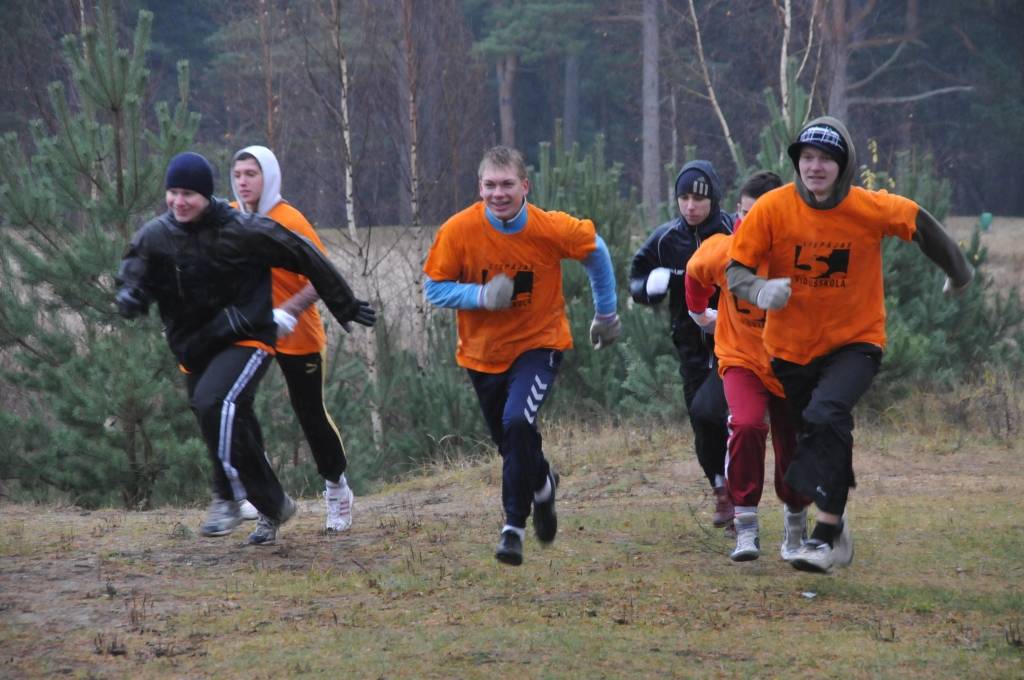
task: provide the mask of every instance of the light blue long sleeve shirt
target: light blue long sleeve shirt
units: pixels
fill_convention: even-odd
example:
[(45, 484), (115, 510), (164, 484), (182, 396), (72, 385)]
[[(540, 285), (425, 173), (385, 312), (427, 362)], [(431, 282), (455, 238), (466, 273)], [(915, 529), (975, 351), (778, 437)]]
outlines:
[[(598, 234), (595, 240), (595, 249), (582, 262), (590, 280), (595, 312), (602, 315), (612, 314), (616, 311), (617, 301), (614, 271), (609, 251), (606, 244)], [(424, 287), (426, 298), (432, 305), (440, 307), (467, 310), (482, 308), (482, 285), (474, 283), (463, 283), (455, 281), (437, 281), (427, 278)], [(512, 234), (519, 232), (525, 227), (527, 219), (526, 201), (512, 220), (504, 221), (496, 217), (486, 208), (485, 213), (492, 227), (503, 233)]]

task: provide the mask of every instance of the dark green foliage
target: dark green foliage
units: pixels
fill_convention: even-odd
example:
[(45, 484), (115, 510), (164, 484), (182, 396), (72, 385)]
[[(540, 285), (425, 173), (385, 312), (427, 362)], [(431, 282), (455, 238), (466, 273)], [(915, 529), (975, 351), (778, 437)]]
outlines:
[[(960, 244), (975, 271), (975, 280), (961, 296), (949, 296), (942, 293), (945, 275), (912, 244), (888, 238), (883, 249), (887, 304), (887, 328), (889, 344), (872, 399), (876, 405), (905, 394), (912, 388), (943, 388), (981, 374), (986, 366), (1008, 366), (1016, 370), (1021, 364), (1020, 344), (1024, 336), (1024, 313), (1018, 291), (998, 288), (985, 269), (987, 251), (980, 244), (980, 225), (973, 230), (970, 242)], [(865, 167), (862, 178), (869, 187), (889, 188), (916, 201), (940, 221), (946, 217), (951, 191), (948, 181), (935, 177), (931, 155), (917, 156), (910, 151), (896, 154), (896, 164), (891, 174)], [(873, 144), (869, 151), (874, 158)]]
[(590, 287), (584, 267), (571, 263), (563, 264), (563, 286), (575, 348), (565, 356), (553, 398), (547, 412), (552, 415), (569, 414), (575, 417), (612, 415), (616, 417), (665, 417), (679, 410), (673, 404), (681, 403), (675, 351), (669, 338), (667, 318), (646, 308), (633, 308), (628, 291), (628, 270), (632, 255), (631, 231), (636, 215), (634, 197), (624, 198), (621, 186), (621, 165), (608, 163), (604, 156), (604, 140), (599, 135), (591, 152), (583, 154), (577, 144), (565, 149), (557, 127), (554, 144), (541, 144), (538, 169), (532, 173), (531, 201), (545, 209), (563, 211), (593, 220), (599, 234), (607, 243), (615, 269), (620, 315), (624, 328), (619, 343), (595, 352), (589, 341), (589, 328), (594, 312)]
[(112, 283), (119, 257), (135, 224), (154, 210), (162, 194), (162, 173), (169, 157), (189, 144), (199, 121), (187, 108), (187, 66), (179, 64), (180, 99), (173, 114), (163, 102), (156, 107), (156, 130), (148, 129), (141, 110), (148, 77), (144, 64), (152, 15), (141, 11), (131, 50), (119, 47), (110, 3), (102, 3), (98, 27), (62, 41), (74, 84), (69, 92), (58, 82), (48, 88), (57, 133), (50, 135), (38, 120), (31, 125), (33, 154), (26, 159), (21, 141), (11, 132), (0, 141), (0, 209), (4, 217), (0, 274), (0, 350), (5, 354), (1, 382), (20, 395), (13, 412), (2, 414), (6, 435), (0, 447), (0, 466), (25, 494), (40, 498), (54, 493), (86, 506), (119, 502), (127, 507), (147, 507), (156, 502), (190, 500), (202, 491), (204, 475), (195, 474), (204, 459), (181, 381), (153, 318), (125, 324), (114, 312)]

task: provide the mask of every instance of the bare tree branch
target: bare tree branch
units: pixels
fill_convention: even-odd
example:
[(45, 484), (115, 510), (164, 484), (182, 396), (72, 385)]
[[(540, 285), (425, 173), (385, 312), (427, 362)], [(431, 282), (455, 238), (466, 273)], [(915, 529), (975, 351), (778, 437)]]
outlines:
[(849, 105), (877, 105), (900, 104), (918, 101), (935, 96), (957, 92), (974, 91), (974, 86), (950, 86), (913, 95), (895, 97), (865, 98), (851, 98), (847, 101)]
[(877, 77), (886, 71), (893, 64), (907, 44), (906, 42), (901, 42), (886, 61), (877, 67), (871, 74), (860, 80), (847, 86), (847, 91), (852, 91), (860, 88), (870, 83)]
[(703, 48), (700, 28), (693, 0), (688, 0), (691, 18), (694, 28), (698, 56), (705, 85), (712, 106), (718, 118), (734, 164), (738, 171), (744, 171), (739, 157), (736, 145), (731, 133), (726, 119), (717, 99), (710, 77)]

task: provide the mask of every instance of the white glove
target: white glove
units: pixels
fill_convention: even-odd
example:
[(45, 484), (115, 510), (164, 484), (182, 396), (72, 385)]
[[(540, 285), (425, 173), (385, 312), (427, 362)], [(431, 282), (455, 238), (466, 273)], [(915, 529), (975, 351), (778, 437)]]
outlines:
[(621, 333), (621, 322), (616, 312), (614, 312), (610, 314), (595, 314), (590, 329), (590, 335), (591, 341), (595, 349), (599, 350), (614, 343)]
[(664, 267), (659, 267), (654, 269), (649, 273), (646, 284), (646, 292), (648, 296), (656, 296), (665, 294), (668, 288), (669, 282), (671, 275), (671, 270)]
[(283, 338), (293, 332), (297, 323), (297, 318), (279, 307), (273, 310), (273, 319), (277, 327), (277, 338)]
[(498, 274), (485, 284), (482, 285), (478, 299), (481, 306), (488, 310), (496, 310), (505, 309), (511, 306), (514, 288), (514, 283), (512, 279), (504, 274)]
[(696, 324), (702, 328), (706, 333), (713, 334), (715, 330), (717, 317), (717, 310), (709, 307), (702, 313), (696, 313), (692, 311), (687, 311)]
[(764, 285), (757, 294), (756, 305), (760, 308), (766, 310), (778, 310), (785, 306), (791, 294), (791, 287), (790, 278), (786, 277), (767, 280)]
[(943, 288), (943, 294), (957, 296), (963, 293), (970, 284), (974, 277), (974, 269), (971, 267), (971, 275), (966, 283), (961, 286), (957, 287), (947, 275)]

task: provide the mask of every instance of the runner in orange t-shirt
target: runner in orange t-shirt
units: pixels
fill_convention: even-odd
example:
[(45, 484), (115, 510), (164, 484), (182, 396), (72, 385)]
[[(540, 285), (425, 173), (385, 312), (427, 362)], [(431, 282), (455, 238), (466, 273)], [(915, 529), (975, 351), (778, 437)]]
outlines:
[(961, 292), (970, 282), (974, 273), (960, 249), (928, 212), (903, 196), (851, 186), (857, 165), (851, 138), (842, 121), (823, 116), (805, 126), (787, 151), (797, 171), (796, 181), (766, 194), (757, 201), (731, 245), (728, 284), (731, 292), (767, 311), (763, 338), (775, 374), (783, 386), (790, 409), (800, 426), (795, 456), (784, 481), (813, 500), (819, 509), (816, 526), (790, 563), (798, 569), (823, 573), (852, 562), (853, 551), (849, 523), (844, 517), (849, 490), (855, 483), (852, 462), (853, 408), (870, 385), (879, 367), (886, 338), (881, 248), (883, 237), (892, 236), (917, 242), (923, 252), (947, 274), (945, 292)]
[(612, 344), (620, 333), (613, 268), (607, 248), (591, 221), (555, 211), (545, 211), (526, 202), (529, 182), (521, 153), (501, 145), (486, 151), (478, 171), (481, 200), (448, 219), (440, 228), (424, 264), (426, 298), (432, 305), (456, 309), (458, 335), (456, 362), (467, 370), (492, 438), (503, 458), (502, 498), (506, 519), (495, 556), (503, 564), (521, 565), (526, 522), (532, 511), (535, 534), (541, 543), (550, 543), (556, 536), (555, 492), (559, 481), (543, 454), (537, 420), (540, 408), (553, 386), (564, 350), (573, 347), (562, 292), (562, 259), (582, 260), (590, 278), (595, 308), (590, 337), (596, 349)]
[[(346, 478), (347, 460), (340, 432), (325, 407), (323, 394), (326, 335), (316, 305), (317, 293), (306, 277), (281, 269), (272, 269), (272, 292), (275, 322), (278, 326), (275, 358), (285, 378), (291, 403), (321, 475), (325, 479), (326, 527), (327, 531), (345, 531), (351, 526), (354, 497)], [(277, 158), (269, 148), (262, 146), (248, 146), (235, 154), (232, 167), (232, 187), (239, 211), (264, 215), (305, 238), (326, 255), (326, 251), (317, 233), (304, 216), (281, 196), (281, 172)], [(253, 536), (270, 535), (270, 529), (261, 517)]]
[[(766, 442), (770, 424), (775, 462), (775, 491), (784, 504), (784, 537), (780, 550), (783, 559), (789, 561), (806, 537), (806, 507), (810, 501), (791, 489), (783, 480), (795, 448), (795, 433), (787, 412), (782, 388), (772, 372), (762, 340), (765, 312), (730, 294), (726, 279), (728, 253), (733, 237), (729, 235), (715, 235), (703, 243), (688, 263), (685, 279), (687, 305), (692, 319), (707, 332), (714, 332), (716, 354), (729, 410), (727, 455), (725, 463), (726, 487), (734, 507), (736, 546), (729, 557), (734, 561), (750, 561), (760, 557), (758, 506), (763, 492)], [(773, 172), (757, 172), (741, 188), (738, 215), (742, 218), (762, 194), (781, 186), (781, 179)], [(707, 306), (717, 287), (721, 291), (717, 310)], [(740, 220), (733, 229), (739, 231)]]

